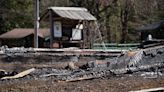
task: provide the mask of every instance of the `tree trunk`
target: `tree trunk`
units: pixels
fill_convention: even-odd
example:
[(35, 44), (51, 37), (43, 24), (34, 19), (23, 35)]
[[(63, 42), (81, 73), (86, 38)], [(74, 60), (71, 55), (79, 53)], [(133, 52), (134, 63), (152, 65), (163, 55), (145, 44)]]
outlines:
[(122, 24), (122, 32), (121, 36), (122, 38), (120, 43), (126, 43), (127, 37), (128, 31), (127, 33), (128, 29), (127, 22), (126, 22)]
[(129, 0), (127, 0), (125, 1), (125, 5), (121, 10), (121, 17), (122, 31), (121, 29), (122, 33), (122, 36), (121, 34), (122, 39), (121, 39), (120, 43), (126, 43), (127, 39), (128, 29), (128, 22), (129, 18), (130, 6), (127, 4), (129, 4)]
[(109, 20), (109, 16), (110, 16), (107, 8), (106, 13), (106, 18), (105, 22), (107, 23), (105, 23), (106, 29), (106, 33), (108, 34), (106, 34), (108, 42), (111, 42), (111, 33)]

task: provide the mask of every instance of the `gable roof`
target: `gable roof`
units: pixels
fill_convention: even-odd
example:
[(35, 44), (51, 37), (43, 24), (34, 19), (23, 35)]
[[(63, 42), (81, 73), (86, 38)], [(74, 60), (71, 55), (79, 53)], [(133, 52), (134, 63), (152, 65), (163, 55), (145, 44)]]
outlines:
[[(17, 28), (15, 29), (14, 29), (1, 35), (0, 36), (1, 39), (16, 39), (23, 38), (32, 34), (34, 34), (34, 29), (30, 28)], [(38, 34), (39, 37), (44, 38), (49, 36), (50, 34), (50, 30), (47, 28), (43, 28), (45, 29), (39, 29)]]
[(54, 14), (55, 14), (63, 18), (75, 20), (96, 20), (96, 18), (92, 15), (90, 14), (86, 8), (74, 7), (49, 7), (46, 11), (44, 15), (44, 16), (41, 17), (45, 17), (49, 16), (49, 10), (52, 10)]

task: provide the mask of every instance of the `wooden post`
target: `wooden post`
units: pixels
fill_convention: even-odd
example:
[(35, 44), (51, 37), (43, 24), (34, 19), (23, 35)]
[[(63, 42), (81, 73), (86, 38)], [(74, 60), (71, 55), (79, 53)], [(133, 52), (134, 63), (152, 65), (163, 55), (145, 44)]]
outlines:
[(91, 37), (90, 40), (90, 49), (94, 48), (93, 47), (94, 41), (93, 42), (94, 36), (94, 31), (93, 33), (94, 29), (92, 28), (95, 28), (93, 24), (93, 21), (89, 21), (89, 25), (90, 37)]
[(53, 35), (54, 31), (54, 27), (53, 14), (52, 10), (49, 10), (49, 13), (50, 17), (49, 15), (50, 23), (50, 48), (53, 48), (53, 37), (54, 39)]
[(82, 42), (83, 48), (83, 49), (86, 48), (86, 32), (85, 27), (85, 23), (86, 22), (82, 21), (83, 25), (82, 36), (83, 44)]

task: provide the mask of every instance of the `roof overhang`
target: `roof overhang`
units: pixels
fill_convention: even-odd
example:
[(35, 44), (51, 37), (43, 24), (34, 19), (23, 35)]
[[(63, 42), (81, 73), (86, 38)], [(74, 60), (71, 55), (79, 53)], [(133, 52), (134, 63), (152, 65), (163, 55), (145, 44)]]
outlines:
[(160, 20), (162, 21), (156, 23), (150, 24), (140, 27), (135, 30), (140, 31), (142, 32), (143, 31), (149, 31), (156, 30), (162, 28), (164, 28), (164, 20)]
[[(34, 33), (34, 29), (30, 28), (18, 28), (14, 29), (10, 31), (0, 35), (0, 39), (18, 39), (26, 37), (30, 35), (33, 35)], [(42, 28), (44, 29), (39, 29), (38, 36), (42, 38), (44, 38), (50, 35), (50, 30), (47, 28)]]
[(62, 18), (74, 20), (84, 20), (91, 21), (98, 20), (91, 14), (90, 14), (86, 8), (74, 7), (49, 7), (46, 11), (41, 18), (42, 19), (50, 17), (49, 16), (49, 11), (51, 11), (55, 14), (61, 17)]

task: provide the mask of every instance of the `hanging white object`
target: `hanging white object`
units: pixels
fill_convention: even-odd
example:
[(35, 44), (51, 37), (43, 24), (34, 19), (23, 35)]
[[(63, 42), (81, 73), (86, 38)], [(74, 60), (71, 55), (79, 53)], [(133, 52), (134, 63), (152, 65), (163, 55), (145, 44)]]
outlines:
[(148, 40), (152, 40), (152, 35), (150, 33), (148, 36)]
[(77, 26), (76, 24), (76, 29), (81, 29), (82, 31), (83, 27), (83, 24), (78, 24)]
[(61, 22), (57, 21), (58, 22), (54, 22), (54, 37), (58, 37), (58, 38), (62, 37), (62, 27)]
[(81, 40), (82, 38), (82, 36), (81, 29), (72, 29), (72, 40)]

